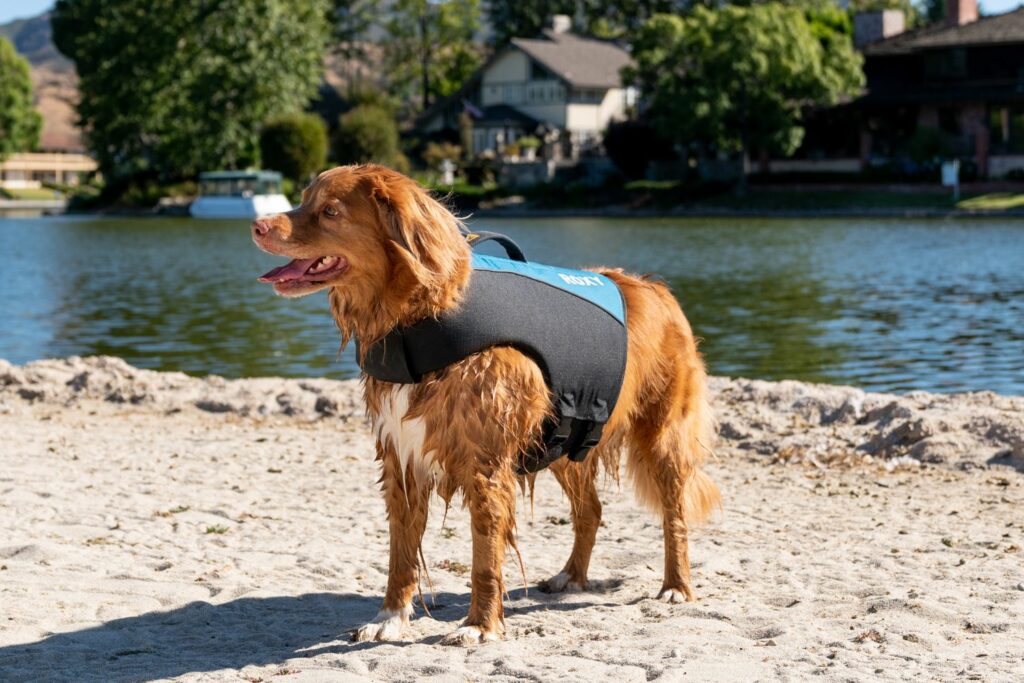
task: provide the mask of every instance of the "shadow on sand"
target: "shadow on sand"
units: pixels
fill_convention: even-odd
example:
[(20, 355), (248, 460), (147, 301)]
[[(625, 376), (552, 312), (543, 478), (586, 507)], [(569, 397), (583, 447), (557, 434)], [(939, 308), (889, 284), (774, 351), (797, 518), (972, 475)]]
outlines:
[[(38, 642), (0, 647), (0, 681), (135, 681), (169, 678), (190, 673), (276, 664), (298, 657), (313, 657), (321, 654), (353, 652), (386, 644), (382, 643), (351, 643), (351, 631), (375, 617), (381, 597), (339, 593), (317, 593), (296, 596), (241, 598), (217, 605), (197, 601), (169, 611), (154, 612), (113, 620), (94, 627), (51, 635)], [(435, 619), (455, 625), (465, 617), (469, 602), (469, 594), (438, 593), (431, 613)], [(564, 610), (592, 606), (594, 602), (556, 600), (516, 605), (523, 591), (512, 591), (509, 613), (525, 613), (537, 610)], [(434, 642), (439, 638), (429, 638), (423, 642)]]

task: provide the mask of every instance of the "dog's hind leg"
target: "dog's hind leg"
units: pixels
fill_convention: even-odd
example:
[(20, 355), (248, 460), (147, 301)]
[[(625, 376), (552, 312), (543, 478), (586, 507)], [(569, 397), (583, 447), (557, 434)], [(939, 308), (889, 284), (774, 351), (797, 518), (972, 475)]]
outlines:
[(416, 481), (413, 477), (401, 478), (399, 461), (390, 445), (382, 446), (378, 443), (378, 457), (382, 463), (382, 488), (387, 510), (390, 530), (390, 555), (387, 588), (382, 606), (376, 618), (356, 631), (354, 637), (356, 641), (383, 641), (399, 639), (413, 612), (412, 599), (416, 591), (419, 574), (419, 551), (427, 519), (430, 486)]
[(601, 522), (602, 506), (598, 496), (596, 484), (598, 457), (593, 452), (582, 463), (575, 463), (563, 458), (552, 464), (551, 470), (569, 500), (574, 534), (574, 542), (570, 556), (562, 571), (539, 585), (541, 591), (553, 593), (586, 589), (588, 569), (599, 526)]
[(664, 420), (664, 415), (652, 415), (634, 426), (627, 465), (640, 499), (662, 516), (665, 556), (663, 584), (657, 597), (667, 602), (694, 601), (688, 552), (689, 530), (692, 525), (704, 520), (720, 502), (718, 488), (699, 468), (712, 429), (709, 409), (699, 394), (697, 399), (682, 407), (674, 406), (670, 414), (683, 416)]

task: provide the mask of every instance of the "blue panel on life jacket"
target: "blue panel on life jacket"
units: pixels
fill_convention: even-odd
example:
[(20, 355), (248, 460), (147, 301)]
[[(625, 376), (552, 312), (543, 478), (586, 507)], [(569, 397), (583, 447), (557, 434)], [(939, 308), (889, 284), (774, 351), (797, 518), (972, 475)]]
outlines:
[(584, 271), (552, 266), (531, 262), (526, 262), (475, 253), (472, 256), (472, 269), (500, 272), (510, 272), (539, 281), (575, 295), (600, 307), (614, 317), (621, 323), (625, 324), (625, 308), (621, 293), (615, 282), (603, 275), (589, 271)]

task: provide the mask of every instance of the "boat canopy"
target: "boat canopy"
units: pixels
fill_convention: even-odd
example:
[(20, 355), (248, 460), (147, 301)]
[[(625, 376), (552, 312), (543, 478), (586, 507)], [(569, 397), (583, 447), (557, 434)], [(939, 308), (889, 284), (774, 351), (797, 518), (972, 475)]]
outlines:
[(253, 170), (255, 171), (214, 171), (199, 173), (199, 196), (224, 196), (247, 197), (257, 195), (272, 195), (281, 193), (281, 187), (282, 175), (275, 171)]

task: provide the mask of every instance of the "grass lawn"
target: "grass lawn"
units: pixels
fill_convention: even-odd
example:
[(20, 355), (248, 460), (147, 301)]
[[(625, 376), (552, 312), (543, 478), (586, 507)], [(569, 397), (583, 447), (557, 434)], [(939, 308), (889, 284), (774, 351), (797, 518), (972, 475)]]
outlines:
[(957, 208), (972, 210), (1003, 210), (1024, 208), (1024, 193), (991, 193), (963, 199), (957, 204)]
[(756, 211), (817, 210), (900, 209), (956, 209), (951, 193), (915, 192), (889, 192), (878, 190), (841, 190), (799, 191), (777, 188), (767, 189), (754, 187), (744, 196), (726, 194), (698, 202), (694, 205), (698, 208), (713, 208)]
[(54, 190), (46, 188), (6, 188), (1, 191), (8, 199), (23, 200), (51, 200), (60, 197)]

